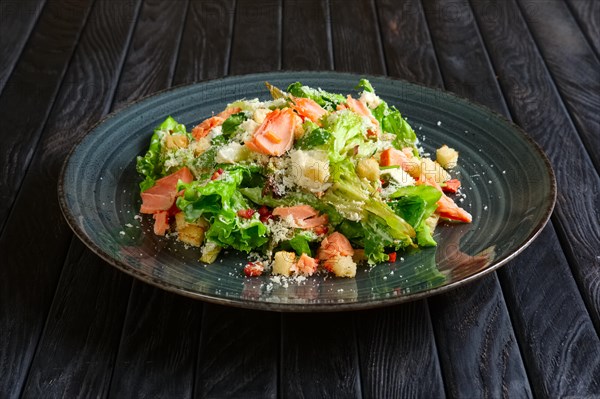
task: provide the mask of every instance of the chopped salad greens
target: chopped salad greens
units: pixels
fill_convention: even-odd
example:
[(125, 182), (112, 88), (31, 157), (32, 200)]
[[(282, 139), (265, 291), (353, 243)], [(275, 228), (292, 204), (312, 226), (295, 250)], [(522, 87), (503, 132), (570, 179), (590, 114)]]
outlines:
[(244, 269), (246, 276), (257, 276), (269, 269), (273, 274), (308, 276), (321, 271), (344, 277), (355, 277), (357, 264), (364, 263), (370, 265), (395, 260), (397, 251), (418, 247), (435, 246), (433, 232), (439, 219), (470, 222), (472, 217), (444, 193), (455, 193), (461, 184), (446, 171), (457, 163), (458, 153), (445, 145), (437, 151), (437, 162), (423, 156), (418, 151), (417, 135), (395, 106), (388, 104), (378, 96), (368, 80), (361, 79), (356, 89), (362, 90), (356, 98), (305, 86), (298, 82), (290, 84), (285, 91), (266, 83), (273, 101), (241, 100), (229, 104), (224, 111), (201, 122), (190, 131), (170, 116), (155, 129), (145, 154), (137, 158), (137, 170), (143, 179), (140, 185), (142, 201), (141, 213), (153, 215), (155, 235), (175, 234), (184, 243), (201, 248), (199, 258), (206, 263), (214, 262), (222, 248), (230, 248), (248, 253), (259, 253), (262, 260), (248, 263)]

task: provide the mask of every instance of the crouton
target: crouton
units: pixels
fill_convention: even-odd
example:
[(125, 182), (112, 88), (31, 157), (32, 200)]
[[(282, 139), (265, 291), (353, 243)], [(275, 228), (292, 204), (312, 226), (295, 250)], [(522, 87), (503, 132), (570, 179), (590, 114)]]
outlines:
[(380, 175), (380, 171), (378, 162), (373, 158), (369, 158), (367, 159), (362, 159), (357, 163), (356, 171), (359, 177), (368, 179), (369, 181), (374, 182), (379, 181)]
[(436, 150), (436, 159), (439, 164), (444, 168), (449, 169), (454, 167), (457, 165), (459, 153), (455, 150), (447, 146), (448, 145), (444, 145)]
[(277, 275), (290, 276), (294, 268), (296, 260), (296, 254), (292, 252), (279, 251), (274, 254), (274, 261), (272, 269), (272, 274)]

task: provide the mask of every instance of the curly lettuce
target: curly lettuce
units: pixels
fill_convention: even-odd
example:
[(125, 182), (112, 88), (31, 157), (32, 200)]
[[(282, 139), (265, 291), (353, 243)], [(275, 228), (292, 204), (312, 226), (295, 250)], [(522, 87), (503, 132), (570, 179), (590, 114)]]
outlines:
[(204, 216), (211, 224), (205, 234), (206, 240), (223, 247), (231, 247), (241, 251), (249, 252), (254, 249), (260, 247), (268, 242), (268, 228), (259, 220), (258, 213), (249, 218), (243, 218), (238, 215), (238, 211), (249, 209), (249, 205), (244, 196), (240, 193), (239, 188), (244, 178), (245, 171), (241, 169), (231, 169), (224, 172), (221, 178), (204, 182), (194, 181), (188, 184), (180, 184), (177, 190), (185, 190), (183, 196), (178, 198), (176, 203), (178, 208), (184, 212), (185, 219), (192, 222)]

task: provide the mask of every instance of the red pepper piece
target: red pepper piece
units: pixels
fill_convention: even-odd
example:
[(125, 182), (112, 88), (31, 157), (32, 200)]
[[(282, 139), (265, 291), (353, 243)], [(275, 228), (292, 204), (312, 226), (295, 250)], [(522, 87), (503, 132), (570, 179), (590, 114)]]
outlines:
[(238, 210), (237, 215), (242, 218), (249, 219), (253, 216), (256, 211), (252, 209), (247, 209), (243, 210)]
[(457, 179), (449, 179), (451, 180), (447, 180), (442, 186), (442, 190), (445, 192), (453, 194), (457, 192), (461, 185), (460, 181)]
[(395, 252), (391, 252), (393, 253), (388, 254), (389, 259), (387, 260), (391, 263), (395, 262), (397, 257), (397, 253)]
[(249, 262), (244, 268), (244, 272), (247, 277), (254, 277), (259, 276), (263, 273), (264, 269), (262, 262)]

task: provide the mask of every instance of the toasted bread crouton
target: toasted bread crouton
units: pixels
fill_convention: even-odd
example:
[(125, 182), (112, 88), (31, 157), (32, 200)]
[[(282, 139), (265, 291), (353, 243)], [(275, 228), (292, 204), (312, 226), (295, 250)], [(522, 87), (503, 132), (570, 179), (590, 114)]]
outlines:
[(178, 239), (186, 244), (194, 246), (199, 247), (204, 239), (204, 229), (200, 224), (187, 222), (182, 212), (180, 212), (175, 215), (175, 222), (176, 230), (178, 233)]
[(346, 277), (353, 278), (356, 274), (357, 266), (350, 255), (346, 256), (336, 255), (329, 259), (324, 262), (324, 267), (338, 277)]
[(373, 158), (369, 158), (367, 159), (361, 159), (358, 163), (356, 169), (357, 175), (362, 178), (365, 178), (372, 182), (375, 182), (379, 181), (380, 175), (379, 163)]
[(442, 167), (447, 169), (455, 167), (457, 165), (459, 154), (456, 150), (447, 146), (448, 145), (444, 145), (436, 150), (436, 160)]
[(272, 274), (277, 275), (290, 276), (294, 268), (296, 260), (296, 254), (292, 252), (279, 251), (274, 254), (274, 261), (272, 269)]

